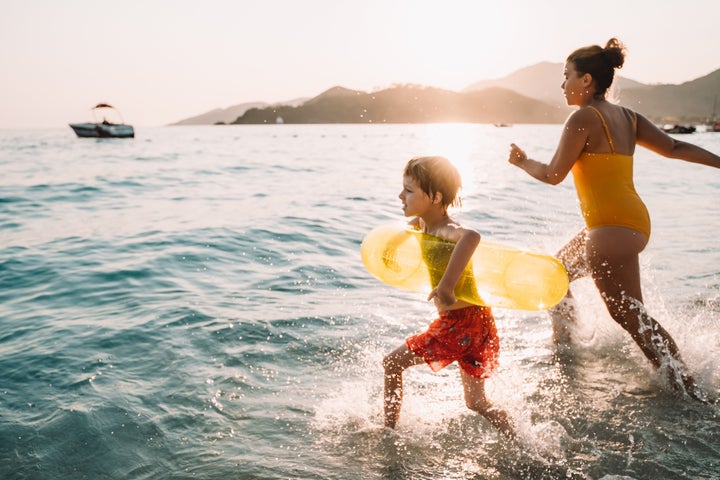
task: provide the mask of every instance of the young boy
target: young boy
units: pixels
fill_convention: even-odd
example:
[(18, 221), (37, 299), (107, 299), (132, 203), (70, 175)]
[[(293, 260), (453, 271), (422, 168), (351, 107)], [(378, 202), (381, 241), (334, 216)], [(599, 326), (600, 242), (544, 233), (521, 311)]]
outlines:
[(480, 233), (464, 228), (448, 215), (448, 207), (460, 205), (459, 192), (461, 185), (461, 178), (456, 168), (444, 157), (432, 156), (411, 158), (404, 170), (403, 189), (399, 196), (405, 217), (412, 217), (409, 224), (422, 232), (455, 244), (446, 269), (440, 279), (433, 279), (433, 289), (428, 298), (434, 300), (439, 316), (424, 332), (411, 336), (400, 346), (385, 357), (383, 363), (385, 373), (384, 396), (385, 427), (395, 428), (400, 414), (403, 391), (402, 374), (406, 368), (425, 362), (436, 372), (455, 361), (459, 363), (466, 405), (483, 416), (502, 433), (513, 437), (514, 431), (507, 413), (491, 404), (485, 395), (484, 382), (496, 365), (499, 352), (499, 341), (493, 315), (489, 307), (473, 305), (456, 299), (454, 293), (457, 282), (480, 241)]

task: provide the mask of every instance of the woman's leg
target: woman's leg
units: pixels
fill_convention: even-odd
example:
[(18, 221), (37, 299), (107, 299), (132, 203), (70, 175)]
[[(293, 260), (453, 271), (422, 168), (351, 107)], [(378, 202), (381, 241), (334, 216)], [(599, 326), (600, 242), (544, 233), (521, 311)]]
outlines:
[[(678, 386), (683, 385), (687, 387), (694, 384), (681, 358), (678, 346), (668, 332), (653, 318), (647, 314), (643, 304), (638, 256), (648, 242), (646, 236), (632, 229), (621, 227), (602, 227), (589, 232), (587, 247), (587, 259), (592, 268), (593, 278), (612, 318), (628, 332), (644, 354), (656, 368), (667, 366), (675, 378), (669, 379)], [(671, 359), (675, 359), (675, 364), (667, 364)]]
[(508, 414), (503, 410), (495, 406), (487, 399), (484, 386), (485, 382), (484, 378), (479, 378), (468, 375), (463, 369), (460, 370), (464, 391), (465, 401), (468, 408), (482, 415), (496, 428), (502, 433), (512, 438), (516, 435)]
[[(564, 265), (568, 273), (570, 282), (589, 275), (590, 271), (586, 261), (586, 252), (587, 230), (583, 229), (558, 252), (556, 256)], [(551, 319), (553, 331), (553, 339), (556, 345), (568, 345), (571, 341), (571, 328), (576, 322), (576, 316), (575, 301), (570, 288), (565, 297), (554, 307), (548, 310)]]
[(402, 376), (404, 370), (414, 365), (424, 363), (424, 360), (408, 349), (407, 344), (402, 345), (383, 358), (384, 376), (384, 423), (386, 427), (394, 428), (398, 420), (400, 412), (403, 394), (403, 381)]

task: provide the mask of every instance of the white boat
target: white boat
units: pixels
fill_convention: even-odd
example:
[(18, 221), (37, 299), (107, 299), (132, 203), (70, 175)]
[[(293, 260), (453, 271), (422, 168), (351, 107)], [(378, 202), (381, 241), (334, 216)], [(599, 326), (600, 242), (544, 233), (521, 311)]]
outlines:
[[(125, 124), (119, 111), (112, 106), (106, 103), (100, 103), (91, 109), (96, 122), (92, 123), (73, 123), (69, 124), (78, 137), (85, 138), (134, 138), (134, 129), (132, 125)], [(102, 123), (97, 121), (97, 116), (98, 112), (107, 112), (109, 109), (118, 115), (121, 123), (109, 122), (104, 114)]]

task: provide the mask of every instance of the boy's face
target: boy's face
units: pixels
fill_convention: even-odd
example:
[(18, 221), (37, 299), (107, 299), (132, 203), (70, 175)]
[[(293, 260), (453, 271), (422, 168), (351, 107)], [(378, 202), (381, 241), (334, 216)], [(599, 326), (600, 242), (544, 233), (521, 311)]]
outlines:
[(417, 182), (414, 178), (407, 176), (403, 176), (403, 188), (398, 198), (402, 201), (402, 206), (403, 212), (406, 217), (417, 216), (423, 216), (432, 205), (432, 199), (422, 190)]

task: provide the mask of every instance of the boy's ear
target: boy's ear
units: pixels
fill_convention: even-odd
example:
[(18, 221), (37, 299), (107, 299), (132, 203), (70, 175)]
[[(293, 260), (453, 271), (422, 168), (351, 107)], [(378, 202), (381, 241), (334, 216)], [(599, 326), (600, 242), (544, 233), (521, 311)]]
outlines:
[(435, 192), (434, 197), (432, 201), (433, 204), (440, 203), (442, 202), (442, 193), (440, 192)]

